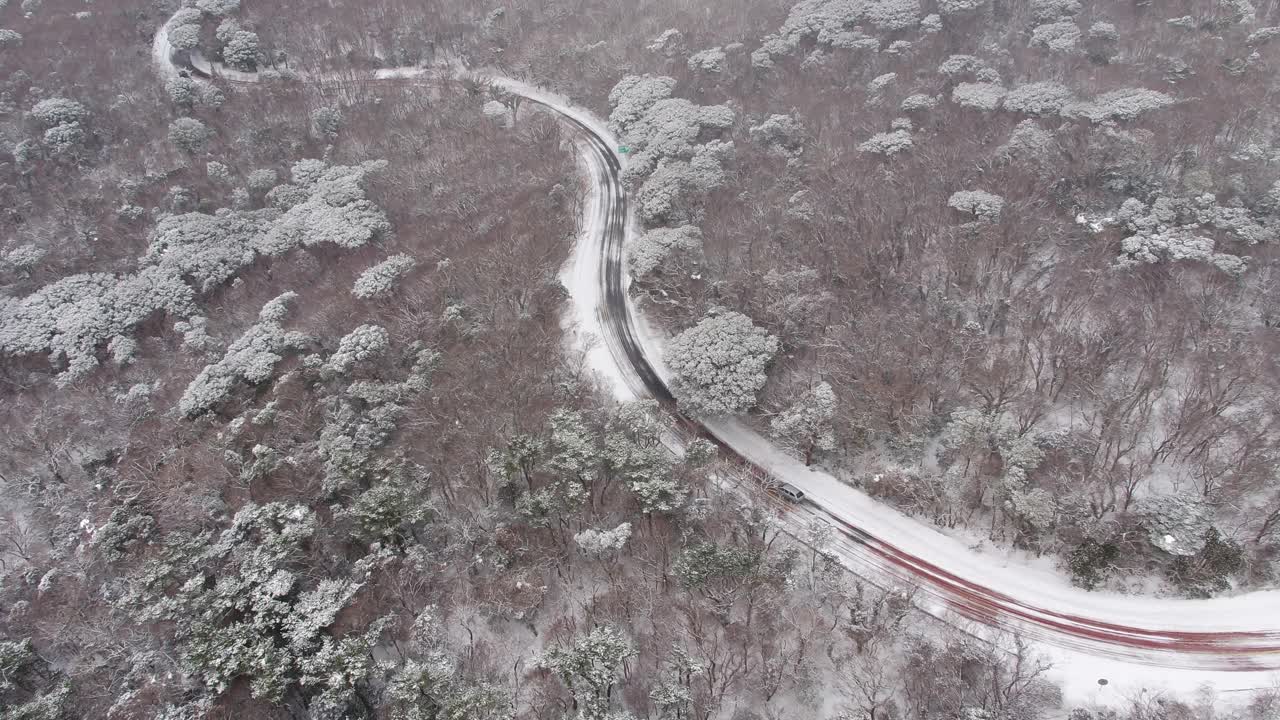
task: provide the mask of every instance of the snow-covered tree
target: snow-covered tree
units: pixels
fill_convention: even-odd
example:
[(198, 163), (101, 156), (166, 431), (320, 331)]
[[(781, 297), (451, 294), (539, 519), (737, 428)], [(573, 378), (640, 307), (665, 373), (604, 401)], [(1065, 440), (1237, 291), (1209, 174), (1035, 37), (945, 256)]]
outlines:
[(660, 100), (670, 97), (676, 85), (676, 81), (669, 77), (646, 75), (640, 76), (628, 75), (618, 82), (611, 91), (608, 98), (612, 109), (609, 120), (611, 132), (623, 134), (636, 123)]
[(1082, 33), (1078, 25), (1073, 20), (1062, 20), (1039, 25), (1034, 28), (1029, 45), (1033, 47), (1041, 47), (1053, 52), (1068, 52), (1074, 50), (1081, 40)]
[(992, 70), (984, 60), (972, 55), (956, 54), (950, 56), (938, 67), (937, 72), (948, 80), (956, 80), (966, 77), (978, 78), (978, 74)]
[(938, 5), (938, 11), (944, 16), (949, 16), (966, 14), (974, 12), (983, 8), (986, 4), (986, 0), (939, 0)]
[(169, 141), (180, 150), (193, 155), (203, 150), (212, 132), (205, 124), (194, 118), (179, 118), (170, 124), (168, 134)]
[(278, 184), (278, 175), (274, 169), (266, 168), (253, 170), (246, 178), (246, 183), (249, 190), (256, 195), (263, 195)]
[(196, 354), (203, 355), (215, 351), (219, 346), (217, 340), (210, 336), (207, 331), (208, 318), (201, 316), (192, 316), (186, 320), (175, 323), (174, 330), (183, 334), (182, 348)]
[(948, 201), (948, 206), (956, 210), (973, 215), (983, 220), (994, 222), (999, 220), (1005, 201), (1001, 196), (979, 190), (959, 191), (952, 194)]
[(194, 310), (193, 293), (180, 279), (157, 269), (149, 268), (132, 275), (118, 276), (102, 273), (72, 275), (45, 287), (22, 300), (0, 297), (0, 351), (14, 355), (48, 352), (55, 362), (66, 360), (67, 366), (58, 382), (65, 383), (79, 379), (97, 366), (97, 348), (114, 337), (129, 334), (133, 328), (157, 312), (166, 312), (173, 315), (191, 314)]
[(53, 157), (64, 157), (72, 154), (83, 145), (86, 135), (79, 123), (64, 123), (47, 129), (43, 136), (43, 144)]
[(1115, 214), (1116, 222), (1131, 234), (1122, 240), (1122, 253), (1116, 260), (1117, 267), (1125, 268), (1140, 264), (1153, 264), (1164, 262), (1196, 261), (1209, 264), (1232, 276), (1240, 276), (1247, 268), (1247, 258), (1215, 251), (1217, 243), (1211, 235), (1213, 230), (1224, 231), (1249, 244), (1268, 241), (1274, 234), (1255, 221), (1242, 208), (1221, 208), (1211, 194), (1195, 198), (1157, 197), (1150, 206), (1134, 198), (1125, 201)]
[(352, 293), (355, 297), (367, 300), (389, 296), (394, 290), (399, 280), (416, 266), (416, 260), (407, 254), (398, 254), (389, 257), (385, 260), (365, 270), (356, 280), (353, 286)]
[(724, 163), (734, 156), (734, 147), (731, 142), (714, 141), (698, 146), (689, 161), (664, 157), (637, 193), (641, 219), (648, 225), (680, 225), (695, 222), (700, 215), (699, 204), (706, 193), (722, 185), (725, 180)]
[(0, 28), (0, 50), (18, 47), (22, 42), (23, 36), (16, 31), (6, 28)]
[(746, 411), (755, 404), (757, 393), (766, 383), (765, 371), (779, 347), (777, 339), (758, 327), (745, 315), (735, 312), (724, 312), (705, 318), (693, 327), (682, 332), (671, 341), (666, 352), (666, 362), (674, 375), (673, 390), (683, 409), (698, 415), (731, 415)]
[(200, 42), (200, 26), (196, 24), (174, 24), (167, 32), (169, 43), (177, 51), (188, 51), (197, 48)]
[(1003, 108), (1008, 111), (1040, 116), (1057, 115), (1074, 100), (1072, 90), (1057, 82), (1046, 81), (1023, 84), (1008, 91), (1003, 100)]
[(666, 57), (671, 58), (684, 53), (684, 42), (683, 35), (677, 28), (669, 28), (650, 41), (646, 47), (648, 51), (660, 54)]
[(341, 129), (343, 121), (341, 110), (335, 106), (323, 106), (312, 111), (310, 116), (311, 130), (314, 136), (322, 140), (329, 142), (336, 140)]
[(1081, 4), (1079, 0), (1033, 0), (1031, 4), (1032, 18), (1035, 23), (1042, 23), (1055, 21), (1060, 19), (1073, 17), (1081, 12)]
[(190, 110), (195, 104), (198, 97), (195, 81), (188, 77), (176, 76), (166, 81), (165, 88), (171, 102), (183, 110)]
[(749, 134), (753, 142), (766, 147), (779, 154), (789, 157), (794, 157), (800, 154), (803, 148), (805, 137), (804, 128), (798, 120), (790, 115), (773, 114), (757, 125), (749, 128)]
[(837, 402), (835, 394), (830, 384), (824, 381), (810, 388), (790, 406), (773, 417), (770, 426), (771, 434), (802, 457), (806, 466), (811, 464), (815, 450), (830, 451), (836, 448), (836, 439), (832, 422), (835, 415)]
[(610, 626), (597, 626), (586, 634), (574, 638), (572, 642), (554, 645), (539, 657), (538, 665), (555, 673), (572, 693), (579, 718), (583, 720), (606, 720), (610, 710), (613, 686), (624, 662), (635, 653), (630, 644), (620, 631)]
[(643, 513), (672, 512), (680, 506), (687, 492), (672, 473), (674, 461), (661, 442), (663, 429), (657, 420), (657, 405), (652, 401), (641, 401), (623, 404), (609, 420), (605, 430), (603, 457), (605, 471), (620, 479), (635, 496)]
[(232, 184), (232, 176), (231, 169), (223, 163), (216, 161), (209, 161), (206, 165), (206, 176), (213, 182), (219, 185), (228, 185)]
[(358, 363), (365, 362), (379, 358), (386, 352), (390, 345), (388, 332), (378, 325), (364, 324), (354, 329), (340, 340), (338, 348), (326, 363), (325, 367), (336, 374), (346, 374)]
[(1091, 25), (1086, 35), (1084, 48), (1091, 61), (1100, 64), (1109, 64), (1119, 52), (1119, 34), (1115, 24), (1099, 20)]
[(1174, 104), (1175, 99), (1159, 91), (1143, 88), (1126, 88), (1105, 93), (1096, 97), (1092, 101), (1071, 103), (1063, 109), (1064, 115), (1085, 118), (1096, 124), (1111, 120), (1131, 121), (1144, 114), (1164, 108)]
[(386, 623), (375, 622), (365, 633), (336, 637), (329, 628), (362, 586), (345, 578), (312, 579), (297, 572), (296, 562), (317, 530), (317, 516), (305, 506), (284, 503), (248, 504), (239, 509), (228, 526), (216, 535), (172, 533), (156, 544), (163, 560), (132, 577), (120, 602), (139, 622), (167, 624), (181, 640), (180, 666), (197, 688), (217, 698), (242, 678), (255, 698), (278, 703), (292, 690), (309, 699), (313, 716), (342, 717), (358, 683), (366, 681), (372, 669), (371, 649)]
[(617, 555), (630, 537), (632, 529), (630, 523), (623, 523), (611, 530), (602, 530), (590, 529), (584, 530), (574, 535), (574, 540), (583, 552), (593, 557), (602, 558)]
[(76, 101), (60, 97), (53, 97), (38, 102), (29, 113), (47, 128), (67, 124), (73, 124), (80, 123), (87, 118), (88, 112), (84, 105)]
[(257, 69), (259, 54), (259, 38), (257, 34), (249, 31), (240, 30), (233, 33), (226, 42), (222, 50), (222, 58), (230, 67), (244, 71), (253, 71)]
[(184, 416), (195, 416), (207, 411), (227, 398), (238, 383), (260, 384), (270, 379), (276, 364), (282, 360), (286, 352), (300, 350), (310, 342), (309, 338), (301, 333), (284, 330), (280, 323), (286, 315), (289, 303), (296, 297), (296, 293), (287, 292), (268, 302), (260, 312), (258, 322), (245, 331), (241, 337), (231, 344), (223, 358), (217, 362), (206, 366), (188, 386), (179, 400), (178, 409)]
[(4, 257), (4, 265), (12, 270), (26, 274), (46, 257), (47, 251), (31, 243), (26, 243), (9, 250)]
[(240, 0), (197, 0), (195, 7), (204, 13), (215, 16), (225, 16), (234, 14), (240, 10)]
[(932, 110), (938, 106), (940, 102), (940, 97), (921, 93), (917, 93), (904, 98), (900, 105), (900, 109), (904, 112), (920, 112)]
[(1175, 556), (1194, 556), (1203, 547), (1206, 534), (1212, 525), (1211, 511), (1202, 498), (1188, 494), (1168, 494), (1146, 497), (1138, 502), (1138, 512), (1148, 532), (1148, 537), (1153, 546)]
[(391, 229), (384, 212), (365, 197), (364, 182), (368, 176), (385, 168), (385, 161), (370, 161), (351, 166), (330, 165), (318, 160), (305, 160), (294, 164), (291, 170), (292, 183), (274, 188), (268, 195), (276, 194), (277, 201), (286, 193), (280, 189), (287, 187), (290, 199), (305, 199), (290, 205), (278, 221), (271, 224), (259, 242), (259, 251), (273, 256), (299, 247), (330, 243), (342, 248), (360, 247)]
[(979, 82), (971, 83), (965, 82), (955, 86), (952, 91), (952, 101), (959, 105), (984, 111), (992, 111), (999, 107), (1007, 92), (1005, 88), (996, 82)]
[(221, 211), (217, 214), (189, 213), (162, 216), (153, 232), (147, 252), (140, 260), (143, 265), (154, 266), (179, 277), (191, 277), (202, 292), (206, 292), (234, 277), (241, 269), (252, 262), (261, 248), (262, 237), (275, 216), (274, 211), (241, 212)]
[(996, 157), (1006, 161), (1026, 162), (1035, 165), (1040, 165), (1047, 169), (1050, 162), (1058, 152), (1055, 137), (1033, 120), (1028, 119), (1021, 122), (1015, 127), (1008, 140), (996, 150)]
[(909, 131), (900, 129), (889, 132), (878, 133), (872, 136), (858, 146), (860, 152), (883, 155), (889, 157), (911, 149), (914, 144), (912, 135)]
[(648, 279), (652, 275), (660, 272), (671, 261), (699, 262), (702, 254), (702, 234), (700, 229), (693, 225), (683, 225), (675, 228), (657, 228), (647, 231), (636, 240), (628, 250), (628, 259), (632, 276), (638, 280)]
[(717, 46), (696, 53), (690, 56), (687, 63), (690, 70), (711, 73), (722, 73), (728, 55), (722, 47)]

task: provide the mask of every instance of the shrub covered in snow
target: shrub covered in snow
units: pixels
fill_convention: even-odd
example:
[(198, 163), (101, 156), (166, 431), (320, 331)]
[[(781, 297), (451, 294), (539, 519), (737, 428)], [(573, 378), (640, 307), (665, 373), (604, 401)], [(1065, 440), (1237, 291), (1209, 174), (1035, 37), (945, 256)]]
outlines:
[(959, 211), (971, 214), (979, 218), (993, 222), (998, 221), (1005, 202), (1001, 196), (979, 190), (971, 190), (969, 191), (959, 191), (952, 194), (948, 201), (948, 206)]
[(0, 28), (0, 49), (7, 49), (19, 46), (22, 42), (23, 36), (16, 31), (6, 28)]
[(385, 260), (365, 270), (356, 280), (353, 286), (352, 293), (355, 297), (366, 300), (385, 297), (392, 293), (399, 279), (411, 271), (416, 265), (416, 260), (407, 254), (398, 254), (389, 257)]
[(730, 415), (743, 412), (755, 404), (756, 394), (766, 383), (765, 371), (779, 347), (778, 340), (753, 323), (749, 317), (737, 312), (726, 312), (710, 316), (673, 338), (667, 349), (665, 359), (674, 376), (672, 389), (683, 409), (698, 415)]

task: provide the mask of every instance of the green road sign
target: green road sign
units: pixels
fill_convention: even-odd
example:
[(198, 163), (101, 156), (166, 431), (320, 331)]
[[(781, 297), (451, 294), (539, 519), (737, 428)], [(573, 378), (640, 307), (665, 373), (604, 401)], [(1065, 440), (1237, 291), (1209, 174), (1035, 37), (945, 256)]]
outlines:
[(623, 145), (618, 147), (618, 153), (623, 154), (629, 154), (630, 150), (629, 146)]

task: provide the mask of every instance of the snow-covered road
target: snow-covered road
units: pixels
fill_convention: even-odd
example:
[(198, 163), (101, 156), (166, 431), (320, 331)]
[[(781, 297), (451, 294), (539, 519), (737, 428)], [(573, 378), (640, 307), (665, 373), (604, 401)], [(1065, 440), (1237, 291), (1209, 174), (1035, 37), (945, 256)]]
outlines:
[[(1004, 628), (1038, 641), (1057, 666), (1054, 674), (1074, 701), (1115, 700), (1144, 688), (1186, 691), (1208, 682), (1223, 691), (1271, 686), (1280, 663), (1280, 592), (1271, 591), (1203, 601), (1123, 596), (1087, 592), (1070, 586), (1059, 574), (974, 551), (961, 542), (877, 502), (827, 474), (804, 466), (738, 420), (722, 419), (701, 423), (707, 432), (743, 460), (803, 489), (811, 502), (779, 508), (780, 521), (799, 538), (810, 520), (823, 519), (842, 532), (830, 549), (854, 572), (877, 579), (916, 584), (923, 609), (951, 623)], [(670, 401), (661, 354), (662, 337), (650, 330), (629, 299), (624, 248), (638, 228), (620, 176), (625, 160), (604, 122), (560, 96), (499, 75), (472, 73), (560, 114), (576, 132), (575, 142), (588, 182), (581, 236), (561, 276), (573, 302), (567, 324), (597, 374), (621, 400), (647, 396)], [(168, 78), (177, 72), (165, 29), (159, 30), (152, 46), (158, 71)], [(421, 67), (380, 71), (370, 79), (384, 81), (410, 80), (430, 74)], [(228, 81), (251, 82), (241, 73)]]

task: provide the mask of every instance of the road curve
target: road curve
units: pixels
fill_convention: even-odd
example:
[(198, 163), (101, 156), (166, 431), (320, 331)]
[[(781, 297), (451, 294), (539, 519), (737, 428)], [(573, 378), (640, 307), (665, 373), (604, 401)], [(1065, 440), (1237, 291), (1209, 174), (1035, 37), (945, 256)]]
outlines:
[[(1156, 664), (1207, 669), (1251, 671), (1280, 668), (1280, 631), (1181, 631), (1139, 627), (1093, 619), (1075, 613), (1031, 605), (966, 579), (926, 559), (901, 550), (885, 538), (874, 537), (853, 523), (821, 508), (792, 509), (782, 505), (782, 511), (819, 516), (832, 525), (849, 541), (842, 546), (843, 555), (853, 555), (861, 567), (871, 566), (899, 580), (919, 586), (926, 594), (958, 615), (984, 625), (1001, 627), (1047, 642), (1132, 659), (1134, 650), (1159, 653), (1165, 660), (1144, 659)], [(647, 395), (668, 404), (673, 395), (649, 359), (635, 324), (624, 279), (624, 249), (628, 224), (628, 199), (621, 178), (621, 161), (610, 144), (594, 130), (572, 117), (564, 116), (586, 139), (604, 171), (596, 181), (604, 185), (603, 217), (598, 226), (603, 228), (601, 265), (602, 303), (598, 309), (608, 344), (616, 359), (627, 365)], [(739, 452), (730, 437), (722, 437), (716, 424), (704, 424), (683, 416), (684, 423), (695, 424), (745, 464), (746, 450)]]
[[(840, 533), (828, 550), (854, 571), (916, 586), (920, 602), (932, 613), (1001, 629), (1077, 653), (1137, 665), (1212, 671), (1251, 672), (1280, 669), (1280, 628), (1241, 629), (1238, 623), (1221, 622), (1222, 630), (1213, 629), (1214, 622), (1194, 622), (1194, 629), (1170, 629), (1092, 618), (1077, 609), (1087, 602), (1029, 602), (1021, 596), (1034, 593), (1000, 591), (944, 567), (945, 563), (902, 548), (904, 538), (870, 533), (865, 527), (872, 516), (824, 503), (801, 506), (778, 505), (781, 525), (800, 538), (807, 523), (816, 517), (832, 525)], [(655, 398), (675, 412), (672, 395), (657, 367), (661, 364), (650, 359), (628, 295), (624, 264), (626, 239), (632, 226), (631, 210), (621, 175), (623, 161), (601, 124), (584, 111), (570, 108), (551, 95), (505, 78), (492, 76), (491, 80), (559, 115), (575, 131), (599, 201), (587, 206), (584, 227), (601, 235), (590, 243), (599, 249), (598, 265), (592, 268), (601, 293), (592, 310), (610, 353), (636, 396)], [(703, 423), (681, 417), (684, 422), (698, 427), (739, 460), (746, 477), (761, 466), (796, 483), (808, 483), (796, 468), (760, 460), (758, 443), (744, 441), (744, 432), (720, 421)], [(162, 73), (172, 74), (178, 70), (163, 27), (153, 43), (153, 55)], [(372, 79), (391, 83), (419, 78), (430, 71), (414, 68), (378, 72)], [(222, 79), (237, 83), (251, 82), (242, 74)], [(1152, 607), (1167, 607), (1168, 600), (1150, 600)], [(1197, 616), (1214, 612), (1208, 605)], [(1273, 609), (1280, 610), (1280, 603), (1269, 600)]]

